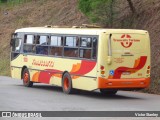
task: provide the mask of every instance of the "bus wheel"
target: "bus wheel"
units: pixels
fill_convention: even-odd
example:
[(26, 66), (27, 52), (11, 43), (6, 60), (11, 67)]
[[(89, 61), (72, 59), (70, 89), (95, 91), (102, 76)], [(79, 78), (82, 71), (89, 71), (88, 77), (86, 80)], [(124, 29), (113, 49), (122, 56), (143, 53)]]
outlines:
[(63, 76), (62, 80), (62, 84), (63, 92), (67, 94), (69, 94), (73, 93), (72, 82), (72, 80), (70, 74), (66, 72)]
[(104, 89), (100, 89), (100, 92), (105, 95), (109, 95), (107, 96), (111, 95), (115, 95), (116, 94), (118, 90), (112, 90)]
[(33, 86), (33, 82), (30, 81), (30, 76), (29, 72), (27, 68), (25, 68), (23, 72), (23, 79), (22, 77), (23, 81), (23, 85), (27, 87), (32, 87)]

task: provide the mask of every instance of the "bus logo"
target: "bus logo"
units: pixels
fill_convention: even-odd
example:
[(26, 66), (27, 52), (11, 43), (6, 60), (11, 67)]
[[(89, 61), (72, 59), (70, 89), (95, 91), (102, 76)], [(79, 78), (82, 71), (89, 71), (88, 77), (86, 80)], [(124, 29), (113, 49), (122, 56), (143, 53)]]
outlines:
[(121, 37), (121, 39), (112, 39), (116, 42), (120, 42), (120, 43), (124, 48), (128, 48), (132, 46), (133, 42), (140, 42), (140, 40), (136, 39), (134, 39), (130, 36), (132, 35), (127, 34), (123, 34)]
[(130, 41), (131, 37), (130, 35), (126, 34), (125, 34), (120, 37), (124, 39), (125, 39), (125, 40), (121, 42), (121, 45), (126, 48), (128, 48), (132, 45), (132, 41)]

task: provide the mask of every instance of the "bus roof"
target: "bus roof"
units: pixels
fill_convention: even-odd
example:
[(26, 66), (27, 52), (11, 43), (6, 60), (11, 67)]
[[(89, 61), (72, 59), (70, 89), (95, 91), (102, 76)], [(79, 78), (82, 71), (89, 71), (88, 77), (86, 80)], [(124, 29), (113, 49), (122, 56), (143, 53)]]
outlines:
[(144, 34), (148, 33), (147, 31), (143, 30), (126, 29), (113, 29), (97, 28), (54, 28), (50, 27), (52, 28), (48, 27), (31, 27), (27, 28), (24, 28), (18, 29), (14, 32), (16, 33), (18, 32), (33, 33), (49, 33), (53, 34), (51, 33), (56, 34), (76, 34), (91, 35), (98, 35), (103, 32), (106, 33), (110, 34), (111, 33), (133, 33)]

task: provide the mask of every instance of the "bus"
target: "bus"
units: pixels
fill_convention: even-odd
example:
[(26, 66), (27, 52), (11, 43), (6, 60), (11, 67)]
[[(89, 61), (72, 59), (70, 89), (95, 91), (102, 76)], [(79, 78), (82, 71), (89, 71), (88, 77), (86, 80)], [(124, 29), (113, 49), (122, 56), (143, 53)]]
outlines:
[(118, 90), (136, 90), (143, 89), (149, 87), (150, 83), (150, 42), (149, 33), (144, 30), (122, 29), (110, 29), (91, 27), (81, 27), (76, 26), (70, 27), (44, 26), (46, 27), (33, 27), (17, 29), (12, 35), (11, 42), (11, 64), (10, 62), (11, 70), (11, 77), (14, 78), (23, 80), (23, 85), (27, 87), (32, 87), (34, 83), (44, 83), (56, 86), (62, 87), (64, 93), (68, 94), (73, 93), (76, 89), (83, 90), (91, 91), (98, 90), (103, 94), (111, 95), (116, 94)]

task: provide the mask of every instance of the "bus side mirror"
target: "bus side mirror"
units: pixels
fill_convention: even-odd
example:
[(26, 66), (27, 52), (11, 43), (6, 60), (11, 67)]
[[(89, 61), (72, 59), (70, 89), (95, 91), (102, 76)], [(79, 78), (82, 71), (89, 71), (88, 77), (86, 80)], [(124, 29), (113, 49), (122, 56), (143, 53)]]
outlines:
[(16, 38), (17, 33), (13, 33), (11, 34), (10, 47), (14, 45), (15, 41), (15, 36)]
[(10, 47), (12, 47), (14, 43), (14, 39), (12, 38), (10, 41)]

